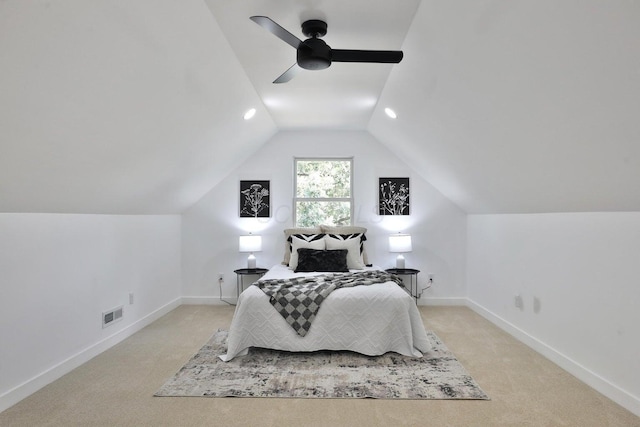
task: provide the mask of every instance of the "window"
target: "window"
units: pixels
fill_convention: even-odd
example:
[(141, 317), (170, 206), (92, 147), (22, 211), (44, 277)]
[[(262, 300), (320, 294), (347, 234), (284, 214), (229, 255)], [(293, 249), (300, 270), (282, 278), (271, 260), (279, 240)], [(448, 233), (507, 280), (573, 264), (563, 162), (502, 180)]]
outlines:
[(353, 160), (349, 158), (327, 159), (308, 159), (296, 158), (294, 168), (295, 172), (294, 183), (294, 221), (297, 227), (310, 227), (322, 224), (331, 225), (347, 225), (352, 223), (353, 202), (352, 181)]

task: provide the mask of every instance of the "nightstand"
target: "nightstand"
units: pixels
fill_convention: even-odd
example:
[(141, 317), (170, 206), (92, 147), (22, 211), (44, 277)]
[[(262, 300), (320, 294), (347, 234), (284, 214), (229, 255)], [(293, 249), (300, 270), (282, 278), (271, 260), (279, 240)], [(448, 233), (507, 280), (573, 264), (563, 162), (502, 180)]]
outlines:
[(239, 298), (240, 293), (244, 290), (244, 276), (256, 276), (260, 277), (267, 273), (269, 269), (261, 268), (254, 268), (252, 269), (246, 268), (238, 269), (233, 271), (237, 276), (237, 297)]
[(418, 284), (417, 277), (420, 270), (414, 269), (406, 269), (391, 268), (384, 271), (395, 275), (402, 276), (410, 276), (410, 283), (409, 281), (410, 286), (409, 291), (411, 295), (414, 299), (417, 305)]

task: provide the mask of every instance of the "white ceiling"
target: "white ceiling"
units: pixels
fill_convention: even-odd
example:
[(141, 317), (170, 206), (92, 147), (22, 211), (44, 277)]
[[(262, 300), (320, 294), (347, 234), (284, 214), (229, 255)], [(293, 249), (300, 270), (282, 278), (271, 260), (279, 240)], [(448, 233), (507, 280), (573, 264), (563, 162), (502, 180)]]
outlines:
[(212, 12), (253, 85), (280, 129), (366, 129), (379, 96), (394, 65), (389, 64), (334, 63), (327, 69), (319, 71), (303, 71), (286, 84), (272, 84), (274, 80), (295, 63), (296, 50), (249, 19), (253, 15), (267, 16), (301, 40), (306, 39), (301, 30), (301, 23), (309, 19), (321, 19), (327, 23), (328, 29), (323, 39), (330, 47), (342, 49), (385, 50), (401, 50), (403, 41), (410, 26), (419, 4), (419, 0), (381, 1), (372, 3), (365, 0), (351, 1), (274, 1), (252, 0), (235, 1), (205, 0)]
[[(97, 0), (3, 0), (0, 7), (0, 212), (179, 213), (187, 209), (280, 129), (352, 129), (368, 131), (461, 208), (472, 213), (595, 211), (640, 211), (640, 2), (629, 0), (468, 0), (324, 1), (242, 0)], [(328, 21), (328, 33), (323, 39), (334, 48), (404, 50), (401, 64), (334, 64), (324, 71), (306, 71), (282, 86), (270, 83), (295, 62), (295, 50), (248, 19), (252, 15), (267, 15), (301, 38), (300, 22), (314, 17)], [(259, 109), (255, 119), (245, 123), (241, 114), (252, 105)], [(391, 105), (398, 113), (398, 120), (387, 120), (381, 109)]]

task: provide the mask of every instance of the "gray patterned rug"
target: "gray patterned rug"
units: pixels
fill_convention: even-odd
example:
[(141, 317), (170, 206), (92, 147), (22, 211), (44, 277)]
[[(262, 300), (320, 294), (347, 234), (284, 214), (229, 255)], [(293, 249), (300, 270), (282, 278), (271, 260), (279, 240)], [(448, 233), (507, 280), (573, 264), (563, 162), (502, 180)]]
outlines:
[(489, 399), (453, 355), (433, 332), (427, 332), (434, 347), (421, 358), (413, 358), (393, 353), (372, 357), (350, 352), (336, 352), (324, 351), (308, 353), (294, 353), (271, 350), (252, 348), (247, 356), (237, 357), (229, 362), (223, 362), (216, 356), (226, 353), (227, 331), (219, 330), (154, 396), (253, 397), (332, 398), (429, 399), (470, 399), (485, 400)]

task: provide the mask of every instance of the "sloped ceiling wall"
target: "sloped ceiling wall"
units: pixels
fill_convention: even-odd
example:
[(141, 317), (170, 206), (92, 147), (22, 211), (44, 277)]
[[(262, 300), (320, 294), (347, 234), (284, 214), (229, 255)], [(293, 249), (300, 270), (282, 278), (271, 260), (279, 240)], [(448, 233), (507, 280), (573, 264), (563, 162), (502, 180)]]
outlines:
[[(466, 211), (472, 213), (556, 212), (570, 211), (640, 211), (640, 24), (640, 3), (629, 1), (457, 1), (423, 0), (403, 46), (405, 58), (391, 73), (369, 127), (371, 133), (386, 144), (427, 180)], [(400, 116), (395, 122), (386, 121), (380, 108), (391, 105)]]
[[(277, 130), (206, 6), (202, 1), (102, 1), (64, 0), (60, 1), (10, 0), (0, 2), (0, 90), (0, 212), (52, 212), (142, 214), (178, 213), (193, 204)], [(241, 116), (250, 106), (259, 109), (255, 119), (246, 123)]]
[[(484, 213), (640, 210), (640, 50), (640, 3), (626, 0), (509, 1), (505, 0), (435, 0), (411, 1), (398, 10), (417, 10), (413, 20), (399, 19), (391, 45), (362, 43), (390, 11), (366, 0), (349, 1), (349, 8), (330, 6), (342, 0), (328, 0), (318, 4), (252, 0), (262, 14), (280, 10), (285, 23), (298, 21), (306, 15), (285, 16), (288, 7), (321, 14), (324, 5), (336, 39), (347, 23), (343, 13), (353, 14), (348, 47), (403, 49), (404, 62), (381, 71), (389, 76), (378, 101), (363, 106), (373, 114), (354, 128), (370, 132), (445, 195), (469, 213)], [(0, 2), (0, 212), (149, 213), (178, 213), (189, 207), (279, 130), (270, 115), (275, 101), (260, 98), (255, 79), (274, 78), (257, 73), (237, 58), (253, 58), (252, 54), (238, 49), (266, 49), (262, 43), (229, 45), (226, 0), (153, 1), (7, 0)], [(322, 116), (314, 106), (335, 105), (326, 98), (340, 96), (339, 91), (313, 91), (311, 74), (299, 86), (300, 94), (312, 93), (318, 103), (304, 106), (315, 119)], [(350, 77), (337, 68), (317, 78), (325, 84)], [(241, 116), (249, 106), (259, 109), (255, 119), (246, 123)], [(400, 116), (393, 122), (382, 114), (383, 107), (392, 106)], [(360, 8), (367, 8), (366, 19), (357, 19)], [(280, 70), (280, 64), (270, 64), (268, 69)]]

